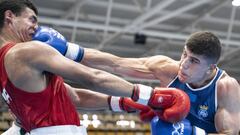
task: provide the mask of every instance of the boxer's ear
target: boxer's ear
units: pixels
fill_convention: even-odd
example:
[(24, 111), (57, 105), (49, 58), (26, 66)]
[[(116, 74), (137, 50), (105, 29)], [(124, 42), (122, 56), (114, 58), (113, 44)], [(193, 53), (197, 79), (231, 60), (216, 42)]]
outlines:
[(8, 23), (12, 22), (12, 20), (15, 16), (15, 14), (10, 10), (6, 10), (4, 14), (4, 18), (6, 23)]
[(216, 64), (212, 64), (208, 67), (207, 74), (211, 74), (214, 69), (216, 68)]

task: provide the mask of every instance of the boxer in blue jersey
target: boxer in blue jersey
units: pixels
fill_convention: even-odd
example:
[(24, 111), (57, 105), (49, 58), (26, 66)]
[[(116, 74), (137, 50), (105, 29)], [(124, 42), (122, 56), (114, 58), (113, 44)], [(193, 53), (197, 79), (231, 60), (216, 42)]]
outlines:
[[(181, 58), (179, 61), (173, 59), (162, 55), (140, 58), (123, 58), (107, 53), (92, 49), (84, 48), (85, 54), (81, 63), (91, 67), (95, 67), (123, 75), (145, 79), (159, 79), (161, 87), (174, 87), (182, 89), (189, 95), (191, 102), (191, 107), (189, 115), (187, 117), (192, 127), (197, 127), (197, 129), (203, 129), (197, 134), (205, 134), (201, 131), (208, 133), (217, 134), (238, 135), (240, 128), (240, 88), (237, 80), (230, 76), (223, 70), (217, 67), (218, 62), (221, 54), (221, 44), (217, 36), (210, 32), (205, 31), (201, 31), (192, 34), (186, 41)], [(153, 121), (152, 128), (159, 133), (166, 135), (166, 133), (161, 133), (161, 130), (165, 128), (169, 129), (170, 126), (164, 127), (164, 124), (156, 124), (163, 121), (160, 119)], [(147, 114), (141, 113), (141, 117), (146, 118), (150, 121), (153, 116), (152, 113)]]
[[(149, 111), (144, 111), (140, 113), (140, 118), (145, 121), (149, 121), (152, 120), (152, 131), (153, 135), (166, 135), (171, 134), (192, 135), (217, 134), (238, 135), (240, 128), (240, 88), (238, 82), (224, 71), (218, 68), (217, 66), (221, 53), (221, 44), (217, 36), (210, 32), (204, 31), (194, 33), (186, 40), (182, 55), (179, 61), (174, 60), (166, 56), (159, 55), (150, 57), (140, 58), (123, 58), (93, 49), (84, 48), (81, 63), (91, 67), (98, 68), (123, 75), (146, 79), (159, 79), (161, 87), (173, 87), (181, 89), (187, 93), (191, 101), (191, 107), (190, 112), (186, 119), (177, 124), (178, 123), (165, 123), (166, 119), (158, 115), (160, 118), (151, 119), (156, 115), (150, 108)], [(48, 44), (55, 46), (55, 42), (48, 42)], [(182, 126), (176, 129), (176, 125)], [(41, 41), (38, 36), (36, 39)], [(67, 47), (72, 43), (68, 43)]]

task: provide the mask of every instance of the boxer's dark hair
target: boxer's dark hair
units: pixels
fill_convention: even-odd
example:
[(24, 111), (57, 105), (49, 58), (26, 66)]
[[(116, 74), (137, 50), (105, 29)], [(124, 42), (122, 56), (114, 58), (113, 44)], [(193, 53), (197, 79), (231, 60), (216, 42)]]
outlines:
[(221, 45), (220, 41), (218, 37), (212, 33), (207, 31), (199, 31), (201, 32), (196, 32), (190, 35), (189, 39), (186, 40), (185, 45), (186, 45), (188, 50), (190, 50), (193, 54), (200, 55), (204, 56), (208, 60), (210, 64), (216, 64), (218, 61), (221, 55)]
[(29, 0), (1, 0), (0, 3), (0, 31), (1, 31), (4, 24), (4, 17), (5, 11), (10, 10), (17, 16), (21, 15), (22, 11), (24, 11), (27, 7), (31, 9), (35, 12), (36, 16), (38, 13), (38, 11), (34, 4)]

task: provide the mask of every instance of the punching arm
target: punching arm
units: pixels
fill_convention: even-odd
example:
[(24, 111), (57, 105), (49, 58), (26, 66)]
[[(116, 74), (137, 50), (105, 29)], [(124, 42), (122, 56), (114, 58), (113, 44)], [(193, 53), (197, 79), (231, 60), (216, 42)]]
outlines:
[(148, 57), (138, 58), (131, 58), (121, 57), (105, 52), (94, 49), (88, 48), (84, 48), (85, 52), (83, 59), (81, 62), (85, 65), (95, 68), (103, 69), (104, 70), (118, 74), (122, 76), (127, 76), (144, 79), (159, 79), (161, 80), (166, 77), (172, 76), (176, 76), (176, 74), (172, 75), (173, 71), (177, 71), (179, 66), (176, 61), (168, 57), (160, 55)]
[(109, 109), (115, 112), (127, 112), (129, 113), (138, 111), (139, 109), (142, 110), (146, 110), (147, 106), (144, 106), (140, 104), (135, 103), (131, 98), (123, 97), (111, 96), (104, 94), (96, 92), (91, 91), (86, 89), (75, 88), (65, 83), (65, 88), (66, 86), (69, 95), (72, 101), (78, 108), (86, 110), (104, 110)]
[(178, 63), (172, 59), (168, 57), (159, 55), (150, 57), (140, 58), (127, 58), (121, 57), (108, 53), (96, 50), (97, 49), (84, 48), (84, 50), (81, 46), (74, 43), (67, 42), (65, 38), (58, 32), (52, 28), (40, 26), (37, 30), (32, 39), (40, 41), (48, 44), (58, 50), (62, 55), (75, 61), (81, 62), (81, 63), (90, 67), (101, 69), (109, 72), (113, 72), (117, 74), (121, 74), (121, 75), (147, 79), (156, 79), (164, 80), (165, 76), (169, 76), (173, 77), (177, 74), (171, 74), (178, 69)]
[(104, 69), (102, 70), (107, 70), (108, 72), (112, 72), (126, 76), (136, 77), (148, 79), (155, 79), (155, 78), (152, 72), (148, 67), (147, 62), (148, 58), (125, 58), (121, 57), (105, 52), (94, 49), (89, 48), (85, 48), (85, 52), (84, 57), (81, 63), (82, 63), (85, 65), (95, 68)]

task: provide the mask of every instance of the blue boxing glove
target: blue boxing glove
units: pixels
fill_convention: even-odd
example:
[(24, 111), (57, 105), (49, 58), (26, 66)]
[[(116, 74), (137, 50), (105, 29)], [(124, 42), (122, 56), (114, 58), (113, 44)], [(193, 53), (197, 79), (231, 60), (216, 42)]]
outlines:
[(67, 42), (66, 40), (60, 33), (53, 29), (48, 27), (43, 26), (39, 26), (32, 38), (32, 40), (37, 40), (45, 43), (48, 44), (57, 50), (63, 55), (68, 58), (75, 61), (80, 62), (82, 59), (84, 55), (84, 49), (81, 47), (79, 45)]
[(177, 123), (174, 123), (174, 124), (163, 121), (157, 117), (154, 117), (151, 122), (151, 135), (207, 135), (207, 133), (202, 129), (195, 126), (192, 126), (189, 120), (185, 119)]

